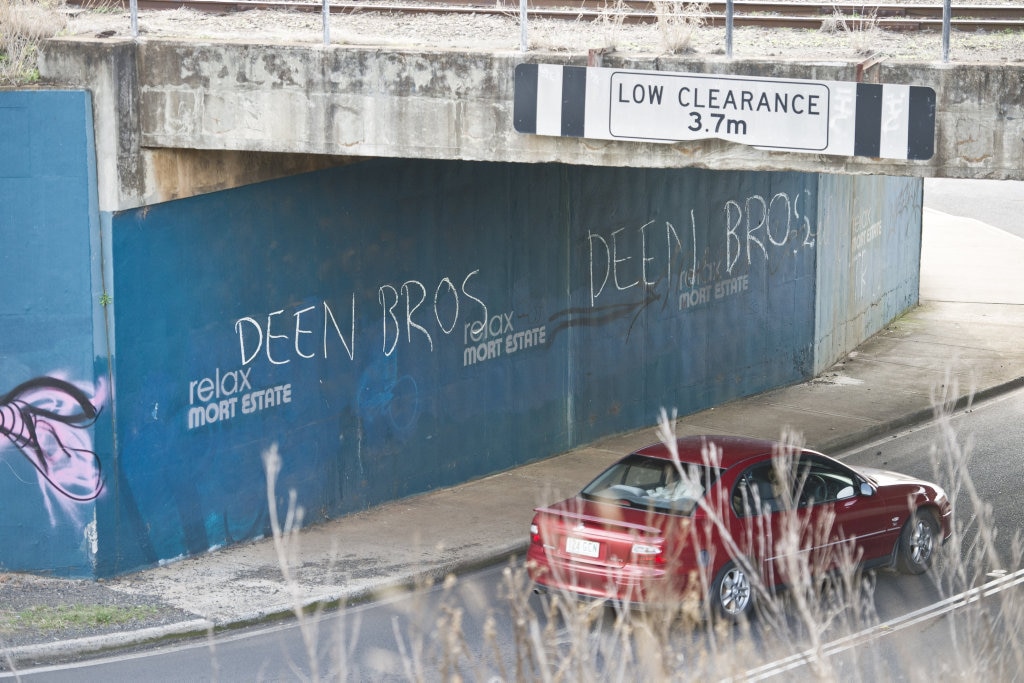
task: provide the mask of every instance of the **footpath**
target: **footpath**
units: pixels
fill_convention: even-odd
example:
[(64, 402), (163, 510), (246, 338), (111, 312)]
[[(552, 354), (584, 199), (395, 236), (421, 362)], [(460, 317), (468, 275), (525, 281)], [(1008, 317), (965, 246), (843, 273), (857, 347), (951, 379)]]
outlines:
[[(925, 209), (920, 305), (897, 320), (817, 378), (678, 419), (677, 434), (713, 433), (779, 438), (785, 426), (802, 435), (807, 446), (833, 454), (931, 418), (935, 400), (980, 401), (1024, 386), (1024, 240), (978, 222)], [(546, 460), (455, 487), (401, 500), (301, 531), (294, 538), (292, 565), (295, 585), (302, 604), (342, 605), (368, 599), (393, 589), (487, 565), (524, 552), (533, 508), (574, 493), (608, 464), (633, 449), (657, 440), (653, 427), (610, 437)], [(111, 603), (148, 605), (150, 616), (128, 625), (94, 629), (80, 637), (24, 629), (0, 634), (0, 671), (181, 636), (204, 635), (210, 630), (250, 624), (291, 613), (295, 598), (286, 586), (272, 539), (262, 540), (85, 586), (63, 580), (0, 574), (0, 609), (14, 603), (22, 610), (34, 604), (79, 604), (82, 593)]]

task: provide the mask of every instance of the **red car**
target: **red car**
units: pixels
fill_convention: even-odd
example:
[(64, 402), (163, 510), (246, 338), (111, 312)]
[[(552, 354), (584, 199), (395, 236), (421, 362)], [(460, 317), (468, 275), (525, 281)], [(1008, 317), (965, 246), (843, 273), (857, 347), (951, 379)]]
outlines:
[(772, 441), (720, 436), (681, 437), (676, 443), (677, 460), (665, 444), (654, 444), (629, 455), (610, 467), (574, 497), (535, 511), (527, 560), (530, 576), (539, 589), (562, 589), (578, 595), (635, 603), (693, 596), (708, 597), (715, 612), (733, 619), (750, 613), (759, 585), (770, 589), (793, 582), (796, 571), (818, 575), (851, 562), (865, 568), (887, 565), (915, 575), (928, 569), (937, 545), (950, 534), (951, 505), (944, 491), (937, 485), (892, 472), (849, 466), (818, 452), (784, 446)]

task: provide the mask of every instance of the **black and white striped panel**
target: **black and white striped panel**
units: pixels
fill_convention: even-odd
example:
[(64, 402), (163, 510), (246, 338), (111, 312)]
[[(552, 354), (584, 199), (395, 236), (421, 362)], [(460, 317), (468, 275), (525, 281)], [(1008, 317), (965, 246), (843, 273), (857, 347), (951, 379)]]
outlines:
[(584, 137), (586, 98), (587, 67), (520, 64), (515, 69), (514, 126), (519, 133), (558, 136)]
[[(857, 156), (927, 160), (934, 154), (935, 92), (931, 88), (916, 86), (891, 86), (879, 84), (857, 83), (856, 88), (856, 107), (853, 156)], [(887, 116), (885, 112), (900, 112), (899, 116)]]
[[(840, 82), (821, 82), (831, 86), (837, 98), (854, 99), (852, 106), (835, 107), (830, 127), (833, 132), (828, 148), (818, 153), (891, 159), (928, 160), (934, 155), (935, 116), (936, 99), (934, 90), (928, 87)], [(600, 67), (587, 67), (520, 63), (515, 69), (514, 126), (519, 133), (554, 136), (618, 139), (607, 131), (607, 127), (587, 129), (588, 116), (595, 120), (607, 112), (588, 112), (588, 81), (602, 83), (601, 79), (588, 79), (588, 71)], [(591, 96), (591, 106), (604, 100)], [(795, 152), (812, 150), (789, 148)]]

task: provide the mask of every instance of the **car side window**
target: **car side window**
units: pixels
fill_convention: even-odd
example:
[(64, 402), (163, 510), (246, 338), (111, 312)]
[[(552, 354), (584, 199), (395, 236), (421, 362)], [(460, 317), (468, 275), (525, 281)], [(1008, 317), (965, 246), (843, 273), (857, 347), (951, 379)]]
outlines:
[(856, 491), (857, 482), (854, 476), (845, 468), (832, 462), (811, 456), (803, 456), (800, 461), (795, 482), (794, 497), (801, 507), (822, 503), (826, 503), (853, 497)]
[(734, 512), (740, 517), (744, 517), (774, 512), (783, 509), (786, 498), (772, 462), (765, 462), (751, 467), (740, 477), (733, 491), (732, 502)]

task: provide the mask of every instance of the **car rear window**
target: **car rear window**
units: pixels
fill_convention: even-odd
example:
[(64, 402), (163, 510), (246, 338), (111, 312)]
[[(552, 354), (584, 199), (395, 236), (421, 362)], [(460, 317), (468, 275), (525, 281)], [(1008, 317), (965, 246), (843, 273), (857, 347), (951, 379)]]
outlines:
[(633, 454), (613, 465), (582, 490), (581, 494), (585, 499), (611, 502), (632, 507), (688, 516), (692, 514), (701, 498), (719, 476), (720, 470), (707, 466), (682, 463), (681, 467), (668, 460)]

